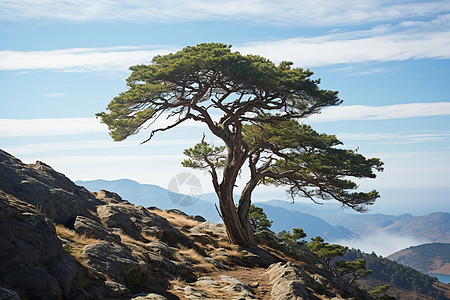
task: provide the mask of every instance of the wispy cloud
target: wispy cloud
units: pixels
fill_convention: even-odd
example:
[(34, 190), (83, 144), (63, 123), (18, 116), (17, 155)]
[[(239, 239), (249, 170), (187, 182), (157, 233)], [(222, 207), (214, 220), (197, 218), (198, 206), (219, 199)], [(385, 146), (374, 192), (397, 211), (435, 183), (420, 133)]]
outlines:
[(61, 98), (65, 96), (65, 94), (63, 93), (43, 93), (45, 94), (41, 94), (40, 96), (46, 98)]
[(386, 233), (386, 232), (379, 231), (371, 233), (366, 236), (355, 239), (349, 240), (343, 240), (337, 241), (337, 243), (361, 250), (368, 253), (374, 252), (379, 255), (386, 256), (390, 255), (397, 251), (410, 247), (410, 246), (423, 244), (429, 242), (425, 239), (419, 239), (414, 237), (402, 235)]
[[(392, 26), (378, 26), (368, 30), (333, 33), (316, 37), (300, 37), (282, 40), (268, 41), (261, 41), (247, 44), (235, 45), (234, 49), (246, 54), (258, 54), (277, 62), (286, 60), (293, 61), (297, 66), (310, 67), (341, 64), (395, 61), (399, 61), (411, 59), (450, 59), (450, 13), (428, 21), (414, 22), (405, 22)], [(73, 72), (112, 71), (118, 70), (125, 71), (132, 65), (149, 63), (154, 56), (160, 54), (165, 54), (179, 50), (178, 46), (118, 46), (101, 48), (81, 48), (41, 51), (22, 51), (6, 50), (0, 51), (0, 70), (6, 71), (17, 70), (23, 71), (36, 70), (51, 70)], [(364, 70), (364, 72), (385, 72), (385, 69)]]
[(433, 1), (394, 1), (348, 0), (338, 1), (316, 0), (296, 1), (284, 0), (276, 1), (270, 0), (230, 1), (208, 0), (156, 0), (152, 1), (130, 0), (119, 1), (103, 0), (92, 1), (86, 0), (42, 0), (38, 1), (30, 0), (0, 0), (0, 17), (6, 21), (40, 20), (46, 21), (93, 22), (105, 21), (110, 22), (124, 21), (129, 22), (181, 22), (203, 20), (238, 20), (260, 24), (272, 24), (300, 26), (336, 26), (343, 25), (364, 24), (411, 18), (424, 17), (449, 11), (450, 4), (449, 0)]
[(372, 141), (378, 144), (386, 143), (393, 144), (419, 143), (438, 142), (445, 141), (449, 140), (450, 136), (450, 130), (445, 132), (427, 132), (405, 133), (341, 133), (335, 134), (341, 139), (353, 140), (362, 141)]
[(450, 59), (450, 15), (444, 15), (427, 22), (406, 22), (393, 26), (389, 25), (375, 27), (369, 30), (338, 33), (309, 38), (301, 37), (267, 42), (265, 41), (256, 42), (237, 47), (242, 53), (258, 54), (277, 62), (287, 60), (292, 61), (297, 65), (303, 67), (309, 67), (351, 63), (381, 62), (392, 61), (401, 61), (411, 59)]
[(330, 107), (323, 110), (321, 114), (314, 115), (308, 118), (308, 122), (328, 122), (354, 120), (377, 120), (396, 119), (417, 117), (438, 116), (450, 115), (450, 102), (436, 102), (434, 103), (413, 103), (393, 105), (383, 106), (367, 106), (363, 105), (343, 106)]
[(102, 132), (106, 132), (107, 128), (94, 118), (56, 118), (52, 119), (0, 119), (0, 137), (7, 138), (25, 136), (43, 136), (66, 135), (89, 134)]
[[(103, 124), (97, 118), (91, 117), (93, 118), (59, 118), (37, 119), (0, 119), (0, 138), (22, 137), (31, 136), (57, 136), (62, 135), (66, 136), (71, 135), (81, 135), (101, 133), (107, 133), (108, 131), (107, 126)], [(165, 114), (152, 124), (152, 128), (162, 128), (172, 124), (173, 119), (164, 118)], [(201, 127), (205, 126), (203, 123), (190, 120), (179, 125), (178, 127)]]
[[(5, 150), (16, 155), (26, 155), (39, 153), (39, 154), (51, 152), (70, 151), (84, 149), (107, 149), (130, 148), (134, 148), (138, 147), (139, 143), (138, 141), (125, 141), (118, 143), (114, 142), (111, 140), (80, 140), (82, 141), (64, 142), (56, 142), (38, 143), (15, 146), (4, 147)], [(188, 139), (172, 139), (170, 140), (153, 140), (149, 146), (154, 147), (180, 146), (192, 145), (198, 142), (198, 140)]]
[(170, 53), (169, 49), (163, 47), (147, 46), (131, 47), (119, 46), (117, 47), (93, 48), (77, 48), (60, 50), (38, 51), (9, 51), (11, 50), (0, 51), (0, 70), (6, 71), (11, 70), (50, 70), (74, 72), (107, 71), (115, 70), (126, 71), (129, 66), (144, 63), (149, 63), (155, 55)]
[[(352, 120), (379, 120), (418, 117), (450, 115), (450, 102), (438, 102), (436, 103), (414, 103), (384, 106), (379, 107), (358, 105), (352, 106), (340, 106), (327, 108), (323, 110), (321, 114), (313, 115), (306, 120), (311, 123), (316, 122), (328, 122)], [(48, 119), (0, 119), (0, 137), (41, 136), (70, 135), (103, 133), (107, 132), (107, 127), (98, 120), (94, 118), (52, 118)], [(171, 124), (171, 119), (160, 118), (151, 128), (165, 127)], [(178, 127), (201, 127), (205, 126), (201, 122), (187, 121)], [(415, 136), (410, 134), (409, 138), (423, 139), (430, 138), (436, 139), (438, 136), (431, 134), (422, 134)]]

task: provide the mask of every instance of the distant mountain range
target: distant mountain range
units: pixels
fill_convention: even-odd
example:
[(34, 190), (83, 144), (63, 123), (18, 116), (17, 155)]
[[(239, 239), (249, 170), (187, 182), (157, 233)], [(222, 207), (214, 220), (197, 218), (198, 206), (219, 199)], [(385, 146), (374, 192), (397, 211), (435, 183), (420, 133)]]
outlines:
[[(262, 207), (270, 220), (274, 221), (271, 228), (275, 233), (283, 230), (290, 231), (294, 228), (303, 228), (310, 238), (318, 235), (330, 242), (362, 237), (372, 233), (379, 232), (401, 235), (432, 242), (450, 243), (450, 213), (434, 213), (423, 216), (414, 216), (407, 214), (397, 216), (378, 214), (364, 214), (356, 213), (350, 210), (343, 210), (340, 205), (333, 203), (319, 205), (312, 203), (292, 203), (280, 200), (274, 200), (266, 202), (256, 202), (255, 205)], [(109, 181), (105, 180), (77, 181), (76, 184), (81, 185), (92, 191), (98, 191), (102, 189), (115, 192), (125, 199), (137, 205), (141, 205), (146, 207), (155, 206), (161, 209), (177, 208), (191, 215), (200, 215), (211, 222), (221, 222), (215, 206), (217, 199), (215, 194), (203, 194), (187, 203), (192, 206), (180, 206), (177, 201), (173, 201), (172, 192), (155, 185), (143, 184), (127, 179)]]
[(387, 258), (393, 260), (406, 266), (408, 266), (427, 274), (433, 273), (442, 274), (450, 274), (450, 243), (430, 243), (417, 246), (410, 247), (406, 249), (398, 251), (388, 256)]

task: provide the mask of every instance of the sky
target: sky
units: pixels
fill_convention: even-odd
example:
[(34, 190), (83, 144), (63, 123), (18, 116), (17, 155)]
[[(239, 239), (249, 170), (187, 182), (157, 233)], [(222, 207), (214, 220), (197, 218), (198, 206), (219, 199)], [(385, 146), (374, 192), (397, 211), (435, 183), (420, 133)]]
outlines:
[[(362, 191), (378, 190), (382, 197), (370, 208), (373, 213), (422, 215), (436, 211), (450, 212), (450, 97), (448, 93), (450, 78), (450, 1), (390, 0), (221, 1), (211, 0), (174, 1), (108, 0), (89, 1), (85, 0), (0, 0), (0, 148), (27, 163), (43, 161), (73, 180), (115, 179), (126, 178), (167, 188), (170, 181), (177, 174), (188, 172), (199, 178), (203, 193), (214, 191), (207, 173), (182, 168), (183, 150), (196, 144), (205, 132), (209, 141), (220, 144), (201, 124), (190, 123), (156, 135), (151, 142), (140, 144), (149, 134), (148, 129), (122, 142), (112, 142), (105, 126), (95, 119), (95, 114), (102, 111), (113, 98), (125, 90), (129, 66), (149, 63), (154, 56), (178, 51), (184, 47), (206, 42), (219, 42), (233, 45), (232, 50), (247, 54), (259, 54), (275, 62), (292, 61), (294, 66), (313, 70), (315, 79), (321, 78), (321, 88), (339, 91), (343, 104), (301, 121), (311, 125), (317, 131), (336, 135), (348, 149), (356, 149), (367, 157), (379, 157), (385, 164), (385, 171), (375, 179), (358, 181)], [(260, 187), (255, 192), (253, 200), (289, 199), (282, 187)]]

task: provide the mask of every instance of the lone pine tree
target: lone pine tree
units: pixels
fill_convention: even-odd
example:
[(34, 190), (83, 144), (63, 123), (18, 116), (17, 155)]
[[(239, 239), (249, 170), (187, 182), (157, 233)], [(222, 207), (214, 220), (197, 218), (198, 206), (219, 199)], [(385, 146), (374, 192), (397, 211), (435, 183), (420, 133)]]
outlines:
[[(189, 120), (205, 123), (210, 132), (222, 141), (223, 145), (218, 147), (208, 144), (202, 139), (201, 143), (185, 151), (187, 158), (183, 163), (186, 167), (209, 170), (219, 201), (220, 210), (230, 241), (242, 245), (254, 245), (255, 241), (248, 217), (252, 192), (259, 183), (287, 186), (291, 197), (301, 196), (313, 199), (334, 199), (355, 210), (362, 211), (379, 197), (377, 192), (355, 192), (357, 185), (347, 177), (365, 178), (375, 178), (374, 170), (382, 171), (382, 162), (375, 158), (367, 159), (354, 151), (335, 148), (342, 143), (333, 135), (319, 134), (309, 126), (297, 121), (319, 112), (324, 107), (337, 105), (341, 103), (335, 91), (319, 89), (319, 80), (313, 80), (311, 71), (292, 67), (292, 62), (283, 62), (277, 65), (262, 56), (246, 55), (231, 51), (231, 46), (217, 43), (210, 43), (187, 47), (176, 53), (154, 57), (150, 64), (129, 67), (132, 72), (127, 80), (128, 90), (113, 99), (107, 107), (108, 113), (102, 112), (96, 115), (107, 125), (112, 139), (120, 141), (152, 125), (155, 120), (168, 117), (172, 122), (164, 127), (153, 128), (144, 143), (149, 141), (155, 133), (169, 130)], [(250, 176), (236, 205), (233, 200), (233, 193), (238, 176), (246, 163), (250, 171)]]

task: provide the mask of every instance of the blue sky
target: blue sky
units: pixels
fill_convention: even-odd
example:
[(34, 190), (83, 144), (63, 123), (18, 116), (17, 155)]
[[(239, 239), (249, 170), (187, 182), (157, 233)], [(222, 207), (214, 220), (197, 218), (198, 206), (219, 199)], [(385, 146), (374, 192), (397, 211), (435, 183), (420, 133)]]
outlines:
[[(0, 86), (2, 93), (0, 100), (0, 147), (28, 164), (40, 159), (74, 180), (109, 179), (128, 178), (165, 187), (176, 173), (193, 171), (181, 168), (182, 150), (197, 143), (208, 129), (193, 123), (158, 135), (150, 143), (139, 145), (149, 132), (143, 132), (121, 143), (112, 142), (105, 127), (94, 118), (95, 113), (103, 111), (110, 100), (124, 90), (129, 66), (149, 62), (154, 55), (170, 53), (201, 42), (221, 42), (233, 45), (235, 51), (262, 55), (277, 63), (287, 60), (299, 67), (310, 68), (322, 82), (321, 87), (338, 91), (344, 102), (341, 106), (327, 109), (305, 121), (319, 131), (337, 135), (348, 148), (359, 149), (360, 153), (372, 157), (380, 157), (385, 163), (385, 171), (375, 180), (360, 181), (362, 190), (378, 189), (383, 197), (372, 207), (372, 212), (425, 214), (435, 211), (450, 211), (450, 98), (448, 92), (450, 77), (450, 1), (370, 1), (366, 0), (322, 1), (171, 1), (54, 0), (26, 1), (0, 0)], [(287, 199), (283, 188), (260, 188), (255, 195), (254, 200)], [(213, 191), (206, 173), (194, 172), (201, 180), (204, 193)], [(212, 141), (218, 143), (212, 136), (206, 136)]]

